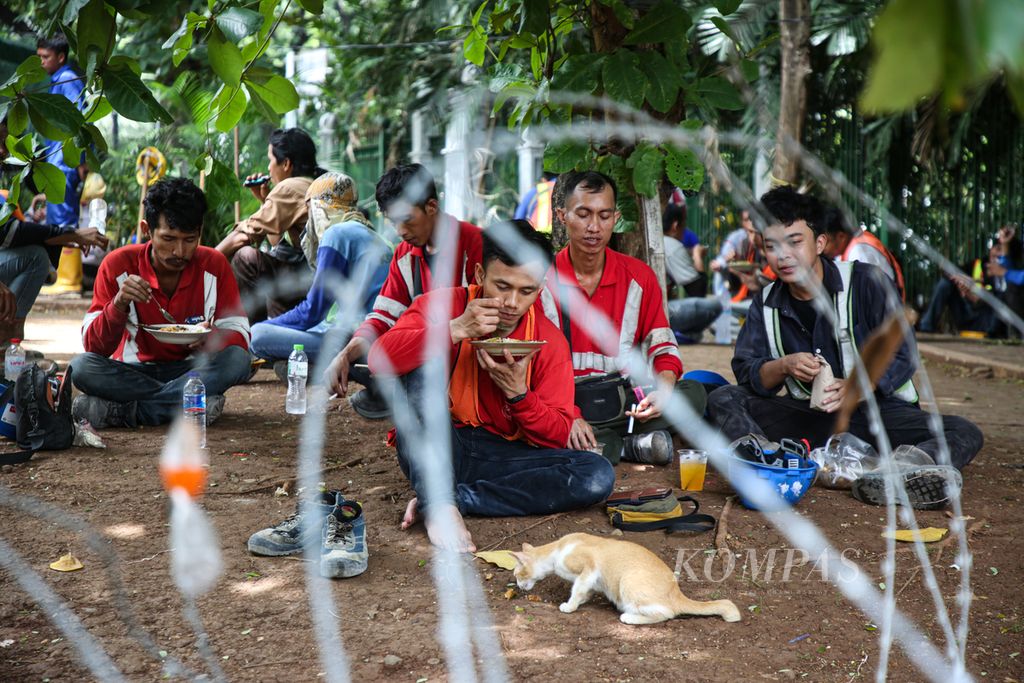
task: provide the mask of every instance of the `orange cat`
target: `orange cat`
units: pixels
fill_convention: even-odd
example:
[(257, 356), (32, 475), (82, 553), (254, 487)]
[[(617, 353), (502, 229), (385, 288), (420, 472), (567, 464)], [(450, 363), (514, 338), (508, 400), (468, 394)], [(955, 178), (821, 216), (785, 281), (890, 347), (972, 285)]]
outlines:
[(531, 590), (536, 582), (553, 573), (573, 583), (570, 598), (559, 606), (564, 613), (574, 612), (595, 590), (602, 593), (621, 611), (620, 620), (627, 624), (648, 624), (660, 622), (681, 615), (718, 615), (728, 622), (740, 621), (740, 612), (730, 600), (702, 602), (692, 600), (684, 596), (671, 569), (651, 551), (638, 544), (580, 533), (573, 533), (538, 548), (524, 542), (522, 552), (513, 552), (517, 562), (514, 574), (520, 589)]

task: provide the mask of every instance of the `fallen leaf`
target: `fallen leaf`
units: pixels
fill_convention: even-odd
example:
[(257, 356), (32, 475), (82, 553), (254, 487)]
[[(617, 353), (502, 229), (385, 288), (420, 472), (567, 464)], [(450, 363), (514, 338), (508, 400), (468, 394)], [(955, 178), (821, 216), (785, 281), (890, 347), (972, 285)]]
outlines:
[(529, 596), (528, 594), (527, 600), (533, 602), (542, 602), (542, 598), (538, 595), (534, 594), (530, 594)]
[(510, 571), (515, 569), (516, 563), (515, 557), (510, 550), (498, 550), (494, 551), (482, 551), (475, 553), (475, 556), (489, 563)]
[(948, 528), (943, 528), (928, 527), (919, 529), (917, 533), (909, 529), (904, 529), (893, 531), (888, 530), (882, 533), (882, 538), (895, 538), (895, 540), (905, 542), (913, 542), (917, 540), (927, 543), (939, 541), (948, 533)]
[(50, 568), (57, 571), (66, 572), (74, 571), (82, 569), (84, 566), (77, 558), (70, 553), (62, 556), (56, 561), (50, 564)]
[(505, 591), (503, 595), (506, 600), (510, 600), (516, 597), (517, 593), (515, 589), (511, 588)]

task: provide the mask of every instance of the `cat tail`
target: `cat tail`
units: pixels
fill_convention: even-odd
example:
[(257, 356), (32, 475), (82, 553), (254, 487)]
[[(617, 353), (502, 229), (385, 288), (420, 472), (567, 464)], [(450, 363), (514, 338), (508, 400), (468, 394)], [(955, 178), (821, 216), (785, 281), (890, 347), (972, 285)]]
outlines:
[(731, 600), (698, 601), (688, 598), (679, 591), (675, 599), (673, 607), (676, 616), (690, 615), (699, 616), (710, 616), (715, 615), (720, 616), (727, 622), (736, 622), (741, 620), (741, 615), (738, 609)]

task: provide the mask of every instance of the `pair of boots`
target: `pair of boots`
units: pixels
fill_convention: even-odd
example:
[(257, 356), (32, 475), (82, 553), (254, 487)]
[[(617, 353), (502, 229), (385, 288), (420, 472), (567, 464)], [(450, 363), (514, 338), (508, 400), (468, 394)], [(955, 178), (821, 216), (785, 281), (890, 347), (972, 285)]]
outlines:
[(333, 578), (349, 578), (363, 573), (368, 567), (368, 551), (365, 539), (365, 522), (359, 502), (346, 499), (340, 491), (322, 491), (311, 506), (297, 505), (296, 512), (275, 526), (255, 532), (248, 540), (248, 549), (253, 554), (264, 556), (285, 556), (302, 552), (307, 541), (320, 542), (320, 572), (322, 576)]

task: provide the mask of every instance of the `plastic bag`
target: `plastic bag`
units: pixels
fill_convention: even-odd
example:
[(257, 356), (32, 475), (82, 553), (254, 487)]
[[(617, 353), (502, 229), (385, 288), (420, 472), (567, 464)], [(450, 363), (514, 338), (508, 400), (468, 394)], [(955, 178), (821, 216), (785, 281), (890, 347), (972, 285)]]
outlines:
[(819, 465), (818, 481), (828, 488), (843, 489), (850, 489), (854, 481), (869, 472), (877, 470), (881, 465), (881, 461), (874, 447), (848, 432), (844, 432), (832, 436), (823, 448), (814, 449), (809, 456)]
[(813, 382), (809, 406), (813, 409), (821, 411), (827, 410), (827, 408), (823, 403), (826, 388), (832, 385), (835, 381), (834, 373), (829, 363), (820, 354), (815, 356), (818, 360), (820, 364), (820, 369)]
[(87, 420), (81, 419), (76, 423), (74, 434), (73, 445), (77, 447), (82, 446), (98, 448), (106, 448), (106, 446), (97, 432)]

